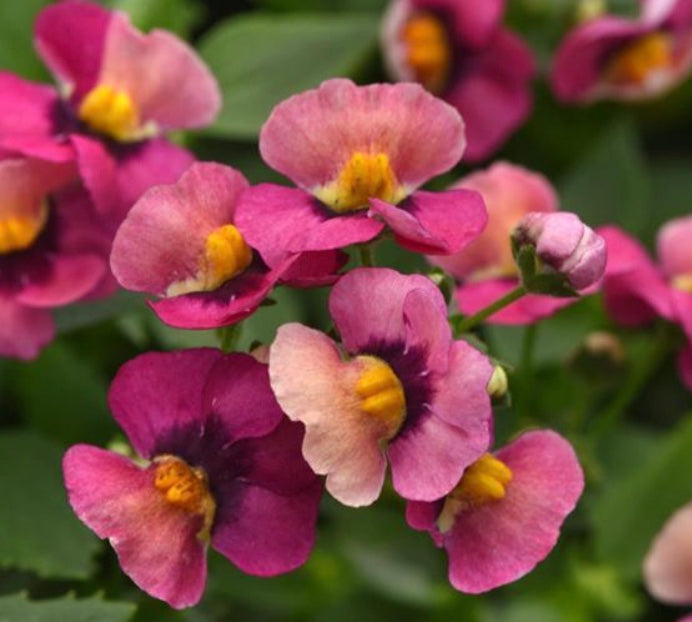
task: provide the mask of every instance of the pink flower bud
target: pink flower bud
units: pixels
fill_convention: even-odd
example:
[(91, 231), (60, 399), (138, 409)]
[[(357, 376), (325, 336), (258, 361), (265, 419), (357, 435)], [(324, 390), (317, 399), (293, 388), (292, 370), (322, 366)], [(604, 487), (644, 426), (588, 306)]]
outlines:
[(581, 221), (577, 215), (569, 212), (534, 212), (526, 215), (517, 226), (513, 234), (516, 241), (521, 245), (530, 244), (535, 246), (537, 258), (544, 264), (563, 275), (574, 289), (582, 290), (596, 283), (602, 277), (606, 262), (606, 245), (604, 239)]

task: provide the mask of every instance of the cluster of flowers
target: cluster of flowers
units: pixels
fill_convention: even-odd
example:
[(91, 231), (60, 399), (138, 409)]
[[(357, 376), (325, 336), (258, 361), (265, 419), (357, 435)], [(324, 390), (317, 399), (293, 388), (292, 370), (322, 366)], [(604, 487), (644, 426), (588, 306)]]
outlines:
[[(504, 162), (468, 176), (443, 193), (418, 190), (429, 179), (452, 168), (465, 153), (467, 119), (472, 160), (488, 153), (529, 113), (527, 82), (533, 72), (530, 56), (516, 37), (499, 26), (503, 4), (412, 0), (394, 2), (385, 20), (384, 37), (394, 75), (422, 82), (360, 86), (339, 78), (278, 104), (261, 130), (259, 149), (265, 162), (297, 186), (250, 185), (239, 171), (221, 164), (195, 162), (191, 154), (160, 137), (166, 129), (199, 127), (211, 121), (221, 105), (216, 82), (189, 47), (165, 32), (140, 33), (121, 15), (84, 2), (68, 0), (44, 9), (36, 25), (37, 48), (60, 82), (59, 92), (0, 73), (0, 186), (6, 197), (0, 207), (0, 353), (30, 359), (53, 335), (50, 307), (110, 294), (116, 284), (157, 297), (148, 304), (163, 322), (181, 328), (232, 326), (254, 312), (276, 284), (303, 287), (333, 285), (328, 305), (338, 339), (295, 322), (282, 326), (271, 346), (248, 355), (204, 349), (142, 355), (122, 366), (110, 389), (110, 408), (139, 456), (135, 459), (81, 444), (65, 455), (64, 471), (70, 502), (78, 516), (116, 549), (123, 570), (144, 590), (178, 608), (200, 600), (206, 576), (205, 549), (210, 544), (246, 573), (264, 576), (290, 571), (305, 562), (313, 545), (323, 474), (329, 494), (348, 506), (368, 506), (380, 496), (389, 463), (393, 488), (407, 502), (406, 520), (448, 551), (450, 582), (461, 591), (478, 593), (520, 578), (548, 554), (583, 488), (583, 474), (570, 443), (551, 430), (529, 431), (494, 453), (491, 397), (505, 375), (482, 352), (451, 333), (448, 304), (431, 278), (367, 266), (342, 273), (351, 244), (364, 248), (386, 234), (407, 250), (424, 254), (460, 281), (455, 296), (466, 331), (482, 320), (529, 324), (598, 288), (602, 275), (608, 306), (626, 324), (640, 324), (657, 315), (681, 324), (691, 340), (691, 257), (683, 240), (692, 220), (672, 222), (661, 235), (661, 272), (626, 235), (610, 227), (598, 235), (571, 213), (558, 211), (555, 193), (543, 176)], [(657, 75), (683, 67), (680, 18), (669, 1), (667, 10), (652, 8), (610, 47), (610, 60), (578, 94), (593, 97), (634, 88), (633, 66), (645, 72), (642, 89)], [(647, 63), (651, 32), (671, 45), (669, 65)], [(567, 41), (556, 65), (572, 62), (568, 49), (599, 37), (577, 32)], [(683, 377), (692, 384), (690, 345), (680, 354)], [(507, 53), (524, 68), (517, 72), (502, 69)], [(607, 267), (605, 237), (612, 247)]]

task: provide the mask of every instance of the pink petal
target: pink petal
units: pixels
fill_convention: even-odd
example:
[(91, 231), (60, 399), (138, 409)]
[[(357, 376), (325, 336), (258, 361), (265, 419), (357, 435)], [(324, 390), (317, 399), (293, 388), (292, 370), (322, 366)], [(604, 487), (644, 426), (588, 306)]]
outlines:
[(653, 542), (643, 564), (643, 572), (646, 585), (650, 593), (657, 599), (667, 603), (682, 605), (692, 605), (692, 503), (689, 503), (673, 514), (656, 537)]
[(271, 576), (290, 571), (302, 565), (307, 559), (314, 543), (316, 519), (321, 492), (320, 482), (316, 481), (298, 494), (283, 496), (266, 489), (237, 481), (234, 491), (236, 502), (228, 512), (220, 508), (212, 535), (212, 546), (246, 573), (261, 576)]
[(449, 169), (459, 160), (465, 145), (463, 122), (455, 110), (416, 84), (376, 84), (360, 87), (345, 78), (324, 81), (320, 87), (292, 97), (277, 105), (260, 133), (260, 150), (263, 158), (271, 167), (287, 176), (299, 186), (306, 190), (323, 185), (337, 178), (341, 169), (356, 152), (383, 153), (388, 156), (394, 173), (399, 183), (412, 190), (432, 177)]
[(284, 260), (287, 253), (338, 249), (352, 244), (367, 242), (375, 238), (383, 229), (384, 225), (367, 217), (364, 212), (343, 216), (335, 216), (310, 195), (301, 190), (270, 184), (259, 184), (246, 191), (239, 201), (236, 218), (237, 225), (250, 245), (259, 251), (266, 264), (273, 266)]
[(460, 252), (448, 257), (440, 256), (428, 257), (430, 262), (441, 267), (458, 279), (464, 279), (487, 270), (498, 269), (505, 269), (514, 265), (510, 241), (510, 233), (525, 214), (532, 212), (552, 212), (557, 210), (558, 200), (555, 191), (547, 178), (540, 174), (520, 166), (501, 161), (494, 164), (487, 169), (473, 173), (459, 180), (453, 187), (474, 190), (482, 195), (488, 214), (487, 226), (479, 236)]
[(673, 305), (676, 317), (686, 335), (688, 340), (692, 343), (692, 292), (685, 291), (672, 288), (671, 294), (673, 301)]
[(690, 240), (692, 236), (692, 215), (687, 215), (667, 222), (660, 230), (657, 237), (657, 254), (664, 274), (669, 278), (681, 275), (692, 275), (692, 250), (690, 246)]
[(132, 97), (143, 123), (152, 121), (163, 130), (201, 127), (211, 122), (219, 112), (221, 105), (221, 96), (215, 78), (190, 46), (170, 33), (156, 29), (145, 35), (133, 27), (124, 13), (114, 12), (108, 28), (98, 82), (124, 91)]
[(141, 355), (127, 362), (120, 368), (111, 385), (108, 398), (111, 409), (117, 422), (125, 432), (136, 451), (145, 458), (152, 458), (160, 441), (171, 428), (197, 424), (203, 430), (205, 414), (203, 408), (207, 378), (212, 368), (224, 356), (220, 351), (212, 349), (192, 349), (183, 351), (162, 353), (152, 352)]
[(446, 317), (447, 311), (445, 302), (440, 292), (429, 278), (418, 275), (404, 275), (388, 268), (358, 268), (348, 272), (333, 288), (329, 300), (329, 310), (346, 349), (350, 352), (366, 352), (376, 343), (404, 342), (406, 331), (404, 312), (404, 303), (409, 292), (420, 289), (438, 309), (440, 317)]
[(334, 284), (340, 277), (339, 271), (348, 261), (348, 255), (343, 251), (321, 251), (301, 253), (282, 276), (281, 281), (293, 287), (316, 287)]
[(573, 449), (568, 442), (554, 432), (545, 430), (526, 433), (497, 453), (498, 457), (512, 470), (513, 478), (507, 487), (505, 499), (462, 511), (457, 516), (451, 531), (446, 536), (445, 546), (449, 556), (449, 576), (451, 584), (462, 592), (479, 593), (519, 579), (531, 570), (548, 555), (557, 541), (560, 528), (565, 518), (573, 509), (583, 490), (583, 474)]
[(123, 288), (164, 295), (171, 284), (194, 276), (198, 273), (207, 238), (216, 228), (232, 223), (237, 199), (249, 185), (241, 173), (229, 167), (211, 163), (196, 163), (191, 166), (175, 184), (155, 186), (146, 191), (129, 212), (115, 236), (111, 258), (111, 269)]
[(456, 44), (474, 48), (485, 46), (501, 22), (505, 7), (504, 0), (488, 0), (480, 4), (475, 0), (413, 0), (413, 5), (416, 10), (425, 10), (436, 11), (448, 19), (447, 25), (453, 30)]
[(35, 26), (35, 44), (40, 55), (53, 74), (69, 89), (80, 98), (95, 85), (102, 62), (106, 34), (114, 14), (101, 7), (97, 3), (66, 0), (44, 8), (38, 15)]
[(55, 331), (55, 327), (50, 313), (46, 310), (27, 307), (19, 304), (11, 298), (0, 296), (0, 356), (29, 360), (35, 358), (43, 347), (53, 339)]
[(153, 476), (150, 470), (140, 468), (125, 457), (87, 445), (78, 445), (71, 448), (64, 457), (63, 470), (70, 503), (78, 517), (101, 538), (108, 538), (116, 552), (122, 569), (144, 591), (176, 608), (184, 608), (195, 604), (201, 599), (206, 579), (205, 545), (196, 535), (201, 527), (201, 518), (170, 505), (153, 484)]
[(378, 443), (377, 422), (363, 415), (358, 400), (354, 399), (354, 389), (359, 373), (358, 366), (342, 361), (339, 352), (332, 341), (322, 333), (295, 323), (280, 326), (270, 352), (269, 370), (272, 388), (279, 403), (290, 419), (302, 422), (306, 427), (303, 449), (303, 457), (317, 474), (327, 474), (326, 486), (328, 491), (343, 504), (354, 506), (368, 505), (378, 498), (384, 480), (386, 461)]
[[(59, 105), (58, 95), (54, 89), (46, 85), (26, 81), (10, 73), (0, 72), (0, 134), (3, 144), (10, 135), (15, 135), (24, 139), (31, 139), (31, 137), (40, 137), (49, 138), (54, 134), (55, 113)], [(56, 139), (50, 140), (55, 143)]]
[(434, 192), (417, 191), (398, 207), (376, 199), (370, 199), (371, 212), (381, 217), (394, 232), (397, 242), (402, 246), (416, 252), (427, 252), (433, 254), (449, 254), (458, 252), (470, 243), (481, 233), (487, 222), (487, 215), (483, 201), (479, 194), (466, 190), (451, 190), (446, 192)]

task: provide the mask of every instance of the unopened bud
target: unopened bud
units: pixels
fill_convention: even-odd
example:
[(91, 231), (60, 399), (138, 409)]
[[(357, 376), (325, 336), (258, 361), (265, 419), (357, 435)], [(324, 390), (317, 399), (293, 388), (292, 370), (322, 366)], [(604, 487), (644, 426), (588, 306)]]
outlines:
[(492, 399), (500, 399), (506, 395), (508, 388), (508, 380), (507, 375), (503, 367), (499, 365), (496, 365), (493, 370), (491, 377), (487, 385), (487, 391)]

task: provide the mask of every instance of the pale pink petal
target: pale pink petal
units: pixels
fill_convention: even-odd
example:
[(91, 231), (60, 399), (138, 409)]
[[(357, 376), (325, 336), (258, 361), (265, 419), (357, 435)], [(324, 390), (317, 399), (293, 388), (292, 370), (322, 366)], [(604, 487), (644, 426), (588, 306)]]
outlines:
[(54, 338), (55, 328), (50, 312), (43, 309), (36, 309), (19, 304), (11, 298), (0, 296), (0, 356), (29, 360), (35, 358), (43, 347)]
[(337, 179), (341, 169), (356, 152), (383, 153), (389, 157), (391, 167), (399, 183), (412, 191), (430, 178), (451, 168), (461, 157), (465, 146), (464, 125), (456, 110), (430, 94), (417, 84), (376, 84), (360, 87), (345, 79), (333, 79), (325, 82), (318, 88), (294, 96), (276, 106), (262, 130), (259, 145), (263, 160), (307, 191)]
[(688, 340), (692, 343), (692, 292), (681, 290), (673, 287), (671, 291), (674, 311), (677, 319), (686, 335)]
[(679, 275), (692, 275), (692, 247), (690, 243), (692, 236), (692, 214), (669, 221), (659, 230), (657, 238), (657, 254), (664, 274), (669, 279)]
[(153, 484), (153, 473), (136, 465), (124, 456), (86, 445), (78, 445), (71, 448), (64, 457), (63, 470), (70, 503), (78, 517), (101, 538), (108, 538), (116, 552), (122, 569), (142, 590), (178, 609), (196, 604), (201, 597), (206, 579), (205, 543), (196, 536), (202, 526), (200, 517), (169, 504)]
[(462, 592), (480, 593), (516, 580), (529, 572), (549, 554), (558, 539), (560, 528), (566, 516), (574, 509), (583, 489), (583, 474), (573, 449), (567, 441), (552, 431), (527, 432), (496, 454), (512, 470), (513, 478), (507, 486), (505, 499), (464, 510), (459, 513), (451, 530), (446, 536), (444, 545), (449, 555), (449, 576), (451, 584)]
[(171, 284), (195, 277), (199, 271), (207, 237), (217, 228), (232, 223), (238, 197), (249, 185), (241, 173), (230, 167), (212, 163), (196, 163), (190, 167), (176, 184), (151, 187), (130, 210), (115, 236), (111, 257), (111, 269), (123, 288), (164, 295)]
[(447, 255), (458, 252), (480, 235), (488, 220), (483, 200), (478, 193), (466, 190), (451, 190), (444, 192), (434, 192), (416, 191), (398, 207), (377, 199), (370, 199), (370, 211), (384, 220), (394, 232), (395, 238), (400, 245), (413, 251)]
[(404, 275), (387, 268), (358, 268), (350, 271), (335, 284), (329, 297), (329, 310), (341, 337), (342, 343), (349, 352), (366, 352), (377, 343), (403, 343), (406, 335), (405, 319), (403, 311), (405, 300), (410, 291), (419, 289), (438, 307), (440, 316), (446, 317), (446, 305), (440, 292), (431, 280), (421, 275)]
[(671, 604), (692, 605), (692, 503), (688, 503), (672, 515), (655, 538), (644, 561), (643, 568), (644, 579), (648, 590), (657, 599)]
[(334, 343), (322, 333), (298, 324), (292, 323), (280, 327), (270, 351), (269, 370), (272, 388), (279, 403), (290, 419), (302, 422), (306, 427), (302, 454), (315, 473), (327, 475), (326, 488), (333, 496), (346, 505), (359, 506), (371, 504), (379, 496), (384, 480), (386, 461), (378, 442), (381, 431), (376, 420), (370, 419), (362, 413), (354, 388), (361, 370), (356, 362), (344, 363)]
[(145, 35), (134, 28), (125, 14), (116, 11), (112, 16), (107, 33), (98, 82), (126, 92), (134, 101), (142, 123), (153, 122), (162, 130), (190, 128), (203, 126), (211, 122), (217, 115), (221, 105), (221, 95), (215, 79), (193, 49), (180, 39), (165, 31), (156, 29)]
[(641, 5), (641, 20), (654, 25), (659, 24), (668, 18), (671, 13), (675, 10), (676, 6), (684, 4), (685, 3), (678, 0), (642, 0)]

